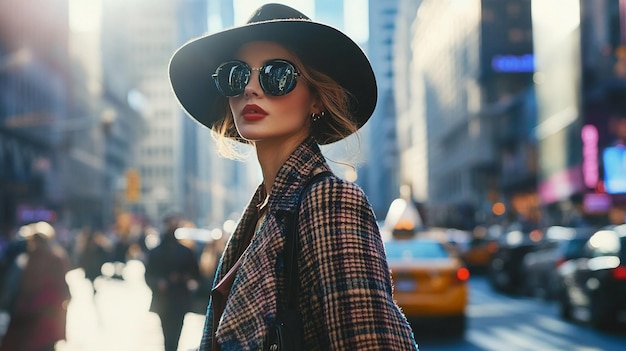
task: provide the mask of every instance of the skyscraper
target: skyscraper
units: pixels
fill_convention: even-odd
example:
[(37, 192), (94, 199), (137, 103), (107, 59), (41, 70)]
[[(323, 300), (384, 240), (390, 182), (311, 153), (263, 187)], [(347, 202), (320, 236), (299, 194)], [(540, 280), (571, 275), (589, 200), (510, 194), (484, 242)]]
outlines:
[(357, 181), (368, 195), (378, 218), (383, 218), (390, 204), (399, 193), (399, 168), (396, 128), (396, 115), (394, 97), (393, 49), (398, 0), (379, 0), (369, 2), (369, 39), (367, 44), (368, 52), (378, 84), (378, 103), (371, 120), (365, 125), (363, 142), (366, 146), (366, 162), (359, 171), (359, 177)]

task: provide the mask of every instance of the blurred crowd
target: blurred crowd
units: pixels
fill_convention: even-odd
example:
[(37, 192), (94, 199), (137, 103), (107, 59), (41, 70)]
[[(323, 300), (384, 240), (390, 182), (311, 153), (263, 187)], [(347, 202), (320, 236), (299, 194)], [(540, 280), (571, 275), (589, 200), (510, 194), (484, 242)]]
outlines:
[(226, 231), (219, 229), (209, 230), (198, 228), (181, 216), (173, 213), (165, 218), (160, 228), (138, 224), (131, 216), (121, 216), (109, 230), (87, 227), (61, 234), (52, 224), (43, 221), (27, 224), (0, 240), (0, 351), (52, 351), (58, 341), (65, 339), (67, 307), (71, 296), (65, 277), (69, 271), (80, 270), (92, 284), (94, 294), (98, 294), (96, 279), (123, 279), (124, 266), (131, 260), (141, 262), (146, 268), (145, 279), (152, 292), (151, 311), (159, 315), (163, 329), (166, 351), (176, 350), (184, 316), (188, 312), (204, 314), (208, 302), (215, 270), (228, 236)]

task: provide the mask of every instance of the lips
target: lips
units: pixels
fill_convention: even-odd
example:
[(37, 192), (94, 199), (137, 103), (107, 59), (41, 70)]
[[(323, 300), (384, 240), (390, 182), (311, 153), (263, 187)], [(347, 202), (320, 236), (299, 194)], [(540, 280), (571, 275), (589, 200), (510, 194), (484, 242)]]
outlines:
[(246, 120), (250, 121), (254, 121), (262, 119), (266, 117), (267, 116), (267, 112), (257, 105), (251, 104), (245, 106), (241, 113), (242, 117)]

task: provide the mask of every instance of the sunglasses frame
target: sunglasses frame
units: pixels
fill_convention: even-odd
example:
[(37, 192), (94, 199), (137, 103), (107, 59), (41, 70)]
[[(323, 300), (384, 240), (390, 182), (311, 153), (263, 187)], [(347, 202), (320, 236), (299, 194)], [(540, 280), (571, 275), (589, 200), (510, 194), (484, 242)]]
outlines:
[[(272, 59), (265, 62), (261, 67), (257, 68), (250, 67), (246, 62), (239, 60), (232, 60), (226, 61), (219, 65), (212, 76), (217, 89), (224, 97), (236, 97), (244, 93), (246, 87), (249, 83), (252, 75), (252, 71), (259, 71), (259, 83), (264, 93), (273, 96), (282, 96), (287, 94), (294, 90), (297, 84), (297, 79), (301, 74), (292, 62), (284, 59)], [(292, 73), (293, 79), (293, 83), (285, 90), (276, 93), (268, 90), (268, 89), (264, 83), (264, 77), (268, 75), (264, 71), (268, 65), (276, 64), (274, 63), (282, 63), (287, 65)], [(242, 90), (236, 94), (228, 95), (219, 83), (219, 76), (222, 71), (223, 72), (225, 65), (236, 63), (244, 67), (248, 70)], [(229, 85), (229, 90), (231, 91), (235, 90)]]

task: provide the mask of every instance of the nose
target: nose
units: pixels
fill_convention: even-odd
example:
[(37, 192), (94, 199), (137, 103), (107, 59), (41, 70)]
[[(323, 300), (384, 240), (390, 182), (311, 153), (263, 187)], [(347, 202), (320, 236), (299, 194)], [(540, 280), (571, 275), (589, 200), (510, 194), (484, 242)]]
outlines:
[(244, 90), (244, 94), (246, 97), (255, 96), (259, 96), (263, 94), (263, 91), (260, 85), (259, 74), (259, 69), (257, 68), (253, 68), (252, 67), (249, 81)]

